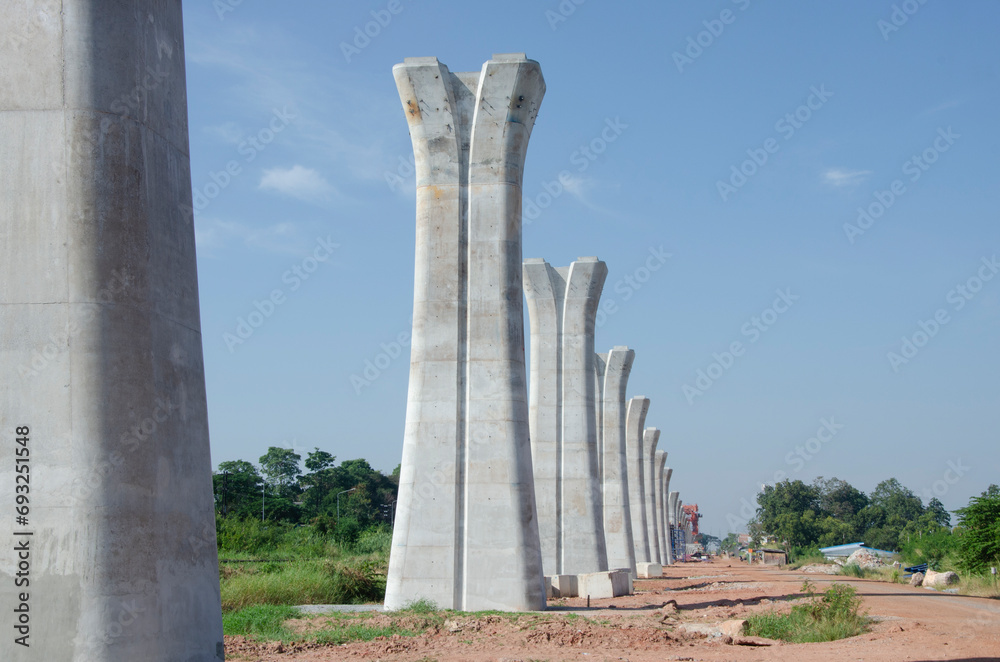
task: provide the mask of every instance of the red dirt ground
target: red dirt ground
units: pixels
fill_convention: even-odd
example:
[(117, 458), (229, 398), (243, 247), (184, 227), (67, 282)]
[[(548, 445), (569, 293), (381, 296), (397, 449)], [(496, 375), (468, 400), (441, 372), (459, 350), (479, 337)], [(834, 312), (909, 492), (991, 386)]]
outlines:
[[(516, 662), (573, 660), (647, 662), (667, 660), (750, 661), (886, 662), (943, 660), (1000, 661), (1000, 600), (952, 595), (884, 582), (745, 565), (736, 561), (716, 560), (665, 567), (663, 578), (635, 582), (636, 595), (592, 602), (589, 610), (584, 599), (549, 601), (550, 612), (521, 617), (515, 624), (503, 616), (454, 617), (443, 626), (416, 637), (397, 637), (342, 645), (260, 644), (237, 637), (226, 637), (227, 659), (251, 662), (327, 662), (335, 660), (376, 660), (397, 662)], [(786, 599), (801, 597), (800, 589), (805, 578), (814, 583), (818, 593), (835, 581), (855, 586), (869, 615), (877, 620), (870, 633), (830, 643), (790, 644), (746, 637), (711, 637), (685, 632), (685, 625), (718, 623), (729, 619), (742, 619), (755, 612), (790, 609)], [(389, 622), (390, 616), (375, 615), (376, 622)], [(309, 629), (302, 621), (293, 624), (297, 630)], [(663, 606), (672, 599), (680, 609)], [(570, 612), (586, 618), (566, 618)]]

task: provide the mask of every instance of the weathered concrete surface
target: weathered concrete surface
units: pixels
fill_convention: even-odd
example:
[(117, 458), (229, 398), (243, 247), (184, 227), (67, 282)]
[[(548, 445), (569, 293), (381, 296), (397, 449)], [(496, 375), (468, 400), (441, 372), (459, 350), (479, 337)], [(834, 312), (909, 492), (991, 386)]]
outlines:
[(680, 545), (680, 520), (678, 515), (679, 505), (679, 492), (671, 490), (668, 494), (668, 522), (672, 536), (671, 541), (671, 549), (673, 556), (673, 561), (681, 560), (684, 554), (684, 550)]
[(660, 498), (660, 502), (662, 509), (661, 522), (665, 543), (663, 548), (664, 552), (664, 565), (672, 565), (674, 558), (672, 547), (669, 512), (669, 490), (670, 480), (672, 476), (672, 468), (666, 466), (663, 473), (663, 480), (661, 485)]
[[(16, 524), (13, 512), (5, 512), (0, 529), (1, 658), (6, 662), (208, 661), (222, 659), (222, 633), (208, 429), (191, 194), (181, 1), (28, 0), (5, 4), (0, 30), (0, 335), (0, 482), (4, 503), (14, 510), (15, 476), (30, 476), (26, 524)], [(14, 615), (22, 592), (29, 596), (28, 648), (15, 643)], [(15, 434), (21, 425), (28, 429), (25, 455), (31, 470), (15, 471)], [(16, 588), (13, 575), (20, 559), (29, 562), (28, 584)], [(30, 547), (25, 560), (13, 549), (24, 542)]]
[(657, 480), (656, 459), (657, 446), (660, 435), (660, 430), (656, 428), (646, 428), (643, 433), (644, 477), (644, 494), (647, 510), (646, 514), (647, 532), (650, 553), (649, 560), (658, 563), (660, 556), (659, 527), (658, 523), (659, 515), (655, 497)]
[(636, 564), (629, 496), (628, 465), (626, 446), (626, 388), (635, 354), (633, 350), (623, 346), (615, 346), (610, 352), (598, 356), (598, 365), (603, 367), (601, 390), (601, 438), (603, 506), (604, 526), (608, 564), (610, 568), (628, 568), (635, 577)]
[(411, 365), (399, 495), (385, 604), (393, 610), (422, 597), (442, 607), (463, 610), (532, 610), (542, 608), (545, 599), (530, 452), (524, 350), (521, 269), (521, 183), (526, 148), (545, 88), (538, 63), (515, 54), (496, 55), (477, 72), (453, 74), (435, 58), (408, 58), (393, 71), (414, 148), (417, 184), (415, 284)]
[(667, 456), (666, 451), (658, 450), (655, 452), (654, 471), (654, 485), (655, 489), (654, 500), (656, 511), (656, 518), (659, 556), (657, 561), (662, 565), (669, 565), (666, 559), (667, 551), (665, 519), (666, 507), (664, 500), (664, 473)]
[(634, 557), (635, 563), (651, 561), (650, 546), (646, 521), (647, 513), (645, 494), (645, 482), (644, 478), (646, 461), (643, 451), (643, 429), (650, 402), (648, 398), (641, 396), (635, 396), (628, 401), (626, 420), (627, 479), (628, 483), (630, 514), (632, 526)]
[(606, 264), (593, 257), (582, 257), (565, 268), (554, 268), (541, 259), (526, 260), (523, 267), (524, 289), (531, 321), (531, 365), (530, 411), (532, 456), (544, 571), (548, 574), (579, 574), (607, 569), (598, 454), (599, 442), (595, 413), (598, 401), (595, 377), (597, 363), (594, 351), (594, 330), (596, 313), (607, 272)]

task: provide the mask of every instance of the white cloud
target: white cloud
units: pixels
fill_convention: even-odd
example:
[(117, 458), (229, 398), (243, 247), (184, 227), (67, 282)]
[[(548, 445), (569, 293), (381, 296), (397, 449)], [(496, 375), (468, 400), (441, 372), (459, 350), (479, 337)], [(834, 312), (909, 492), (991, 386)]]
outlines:
[(296, 165), (290, 168), (281, 168), (265, 169), (259, 185), (260, 189), (273, 191), (306, 201), (318, 201), (326, 199), (334, 192), (334, 188), (314, 169), (306, 168), (300, 165)]
[(213, 256), (216, 250), (224, 248), (228, 245), (235, 243), (248, 247), (261, 249), (268, 252), (283, 254), (301, 254), (308, 246), (309, 240), (293, 223), (285, 221), (261, 227), (254, 227), (234, 221), (225, 221), (214, 218), (195, 218), (195, 236), (197, 249), (205, 256)]
[(825, 171), (823, 175), (823, 180), (829, 185), (836, 187), (854, 186), (863, 182), (873, 173), (869, 170), (849, 170), (837, 168), (832, 168)]

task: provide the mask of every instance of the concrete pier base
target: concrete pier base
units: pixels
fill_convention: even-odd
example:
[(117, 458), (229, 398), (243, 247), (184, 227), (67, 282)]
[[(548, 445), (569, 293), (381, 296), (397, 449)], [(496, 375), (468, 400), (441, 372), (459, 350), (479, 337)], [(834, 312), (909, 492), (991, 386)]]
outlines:
[(649, 563), (641, 563), (637, 564), (638, 578), (658, 578), (662, 576), (662, 567), (660, 563), (651, 562)]

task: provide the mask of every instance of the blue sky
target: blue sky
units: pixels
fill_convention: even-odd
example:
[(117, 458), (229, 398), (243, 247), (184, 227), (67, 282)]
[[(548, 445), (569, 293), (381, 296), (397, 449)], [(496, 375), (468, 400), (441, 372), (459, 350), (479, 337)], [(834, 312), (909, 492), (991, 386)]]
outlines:
[(719, 535), (738, 527), (763, 482), (837, 476), (866, 491), (892, 475), (925, 499), (936, 495), (952, 510), (999, 478), (1000, 375), (1000, 263), (997, 108), (1000, 104), (1000, 4), (986, 0), (822, 3), (739, 1), (618, 3), (596, 0), (490, 3), (439, 1), (269, 3), (203, 0), (184, 3), (192, 171), (213, 460), (256, 459), (274, 444), (305, 452), (317, 446), (344, 460), (362, 457), (389, 473), (400, 460), (408, 374), (408, 336), (412, 304), (414, 233), (412, 150), (390, 67), (405, 57), (434, 55), (455, 71), (476, 71), (494, 52), (523, 52), (540, 63), (548, 88), (529, 146), (524, 181), (524, 254), (564, 267), (578, 256), (598, 255), (609, 267), (596, 349), (628, 344), (637, 351), (628, 393), (652, 398), (646, 425), (660, 427), (675, 490), (701, 507), (703, 530)]

